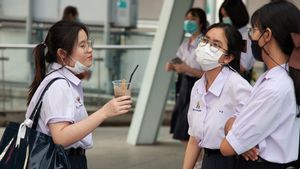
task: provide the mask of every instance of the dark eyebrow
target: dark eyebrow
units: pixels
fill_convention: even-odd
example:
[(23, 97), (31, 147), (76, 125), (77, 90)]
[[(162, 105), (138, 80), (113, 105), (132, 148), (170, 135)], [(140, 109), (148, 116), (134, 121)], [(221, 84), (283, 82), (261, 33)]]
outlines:
[(83, 40), (78, 43), (80, 44), (87, 42), (85, 41), (87, 40)]
[(204, 37), (208, 39), (209, 41), (210, 37), (206, 35), (205, 35)]
[(213, 40), (213, 42), (216, 42), (222, 45), (222, 42), (218, 40)]
[[(211, 41), (216, 42), (220, 44), (221, 46), (222, 44), (222, 42), (218, 40), (213, 40)], [(209, 36), (204, 36), (209, 40), (211, 40)]]

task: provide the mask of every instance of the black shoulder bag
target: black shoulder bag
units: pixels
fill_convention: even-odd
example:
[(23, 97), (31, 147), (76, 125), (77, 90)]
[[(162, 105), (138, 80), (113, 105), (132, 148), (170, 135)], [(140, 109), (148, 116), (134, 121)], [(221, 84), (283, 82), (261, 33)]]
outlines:
[(71, 169), (71, 166), (65, 153), (64, 148), (60, 145), (56, 145), (53, 141), (51, 137), (36, 130), (36, 129), (40, 115), (40, 111), (42, 106), (42, 100), (45, 93), (54, 81), (65, 78), (53, 78), (47, 85), (42, 92), (39, 99), (32, 112), (30, 118), (25, 120), (23, 123), (19, 124), (14, 122), (10, 122), (6, 128), (0, 142), (0, 169), (27, 169), (25, 168), (34, 169)]

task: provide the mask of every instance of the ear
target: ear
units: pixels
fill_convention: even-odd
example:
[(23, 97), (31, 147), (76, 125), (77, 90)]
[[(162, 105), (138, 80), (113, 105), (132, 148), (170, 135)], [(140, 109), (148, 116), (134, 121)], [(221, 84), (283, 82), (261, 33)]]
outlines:
[(58, 56), (62, 59), (64, 60), (67, 56), (67, 52), (64, 50), (60, 48), (57, 50), (57, 56)]
[(58, 59), (58, 63), (63, 64), (61, 65), (65, 65), (67, 63), (65, 62), (67, 57), (67, 52), (64, 50), (60, 48), (57, 50), (57, 54), (58, 58), (56, 59)]
[(272, 30), (269, 28), (268, 27), (265, 31), (264, 35), (263, 35), (266, 42), (269, 42), (271, 40), (272, 36)]
[(224, 55), (223, 63), (225, 64), (229, 64), (234, 58), (233, 55), (229, 54), (231, 55)]

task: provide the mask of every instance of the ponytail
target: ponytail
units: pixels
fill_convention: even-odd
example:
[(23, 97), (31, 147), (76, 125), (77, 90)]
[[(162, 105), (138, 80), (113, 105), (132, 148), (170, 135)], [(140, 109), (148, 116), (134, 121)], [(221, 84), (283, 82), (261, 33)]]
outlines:
[(28, 96), (27, 101), (28, 106), (32, 98), (38, 87), (45, 77), (47, 72), (46, 71), (46, 63), (52, 64), (58, 61), (56, 53), (59, 48), (64, 49), (70, 55), (72, 52), (74, 44), (77, 40), (79, 31), (83, 30), (88, 37), (88, 31), (86, 27), (81, 23), (70, 21), (63, 20), (56, 23), (50, 28), (45, 39), (45, 42), (39, 44), (34, 48), (33, 53), (34, 58), (35, 62), (35, 75), (32, 83), (29, 88)]
[(33, 53), (35, 60), (35, 74), (34, 79), (29, 88), (29, 92), (27, 100), (27, 104), (28, 106), (35, 92), (40, 84), (44, 78), (46, 74), (46, 67), (45, 56), (45, 52), (46, 44), (44, 43), (40, 43), (42, 44), (39, 44), (34, 48)]

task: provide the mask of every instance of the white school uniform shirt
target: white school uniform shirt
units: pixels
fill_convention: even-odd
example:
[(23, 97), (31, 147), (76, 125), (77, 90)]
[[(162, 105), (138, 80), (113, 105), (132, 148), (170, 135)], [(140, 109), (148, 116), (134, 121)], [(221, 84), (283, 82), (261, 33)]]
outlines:
[(240, 63), (246, 71), (248, 71), (253, 67), (255, 62), (255, 58), (253, 56), (251, 46), (251, 41), (248, 36), (248, 30), (247, 26), (240, 28), (239, 31), (241, 34), (243, 39), (247, 41), (246, 49), (246, 53), (242, 52), (241, 53)]
[[(176, 53), (176, 56), (182, 60), (184, 62), (190, 67), (192, 68), (201, 70), (200, 64), (197, 62), (196, 61), (196, 57), (195, 50), (198, 46), (198, 43), (201, 36), (202, 38), (202, 35), (199, 35), (198, 37), (193, 40), (191, 44), (189, 44), (189, 42), (190, 38), (184, 40), (178, 49)], [(187, 74), (187, 75), (192, 76), (194, 76), (188, 73)]]
[[(53, 79), (57, 77), (61, 77), (65, 79), (56, 80), (49, 88), (45, 94), (43, 98), (43, 102), (40, 115), (40, 118), (38, 122), (37, 130), (47, 135), (51, 136), (51, 134), (48, 125), (49, 123), (66, 122), (75, 123), (85, 119), (88, 115), (84, 105), (83, 94), (83, 89), (81, 84), (81, 80), (74, 75), (71, 71), (64, 67), (62, 69), (55, 71), (47, 76), (45, 78), (39, 86), (34, 95), (27, 109), (26, 118), (29, 118), (33, 109), (36, 104), (37, 100), (45, 86)], [(72, 148), (76, 148), (80, 147), (84, 149), (88, 149), (93, 146), (92, 135), (93, 134), (89, 134), (81, 140), (65, 148), (65, 149)], [(50, 72), (57, 69), (61, 68), (62, 64), (54, 63), (50, 65)]]
[(247, 100), (250, 94), (252, 87), (245, 79), (241, 77), (238, 73), (234, 72), (227, 67), (223, 67), (221, 71), (213, 82), (207, 92), (206, 89), (206, 85), (207, 81), (205, 75), (195, 83), (191, 93), (191, 98), (190, 105), (188, 113), (188, 118), (189, 128), (188, 132), (190, 136), (194, 136), (198, 142), (198, 146), (200, 147), (212, 149), (220, 149), (220, 144), (222, 140), (225, 136), (224, 132), (224, 128), (225, 124), (229, 118), (233, 116), (244, 104), (244, 100)]
[(260, 76), (254, 87), (250, 97), (246, 105), (242, 108), (241, 113), (236, 119), (226, 138), (237, 154), (241, 154), (258, 145), (259, 149), (259, 156), (268, 161), (276, 163), (287, 163), (296, 160), (298, 156), (299, 136), (299, 120), (296, 116), (296, 109), (295, 93), (292, 79), (289, 76), (285, 69), (284, 70), (285, 64), (280, 66), (276, 66)]

